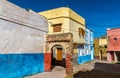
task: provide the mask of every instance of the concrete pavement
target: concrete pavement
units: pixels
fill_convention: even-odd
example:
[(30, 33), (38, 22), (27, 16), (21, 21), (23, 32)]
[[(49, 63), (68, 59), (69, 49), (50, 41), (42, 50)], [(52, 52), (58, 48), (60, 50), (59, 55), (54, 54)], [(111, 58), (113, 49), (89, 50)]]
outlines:
[(51, 72), (45, 72), (34, 75), (25, 77), (26, 78), (63, 78), (67, 75), (66, 74), (65, 68), (58, 66), (57, 66), (54, 68), (53, 69)]
[(109, 62), (97, 60), (95, 60), (93, 61), (79, 65), (74, 65), (73, 70), (73, 74), (72, 72), (71, 76), (68, 76), (66, 77), (66, 71), (64, 67), (57, 66), (53, 68), (51, 72), (45, 72), (34, 75), (25, 77), (25, 78), (72, 78), (72, 75), (77, 72), (80, 71), (92, 71), (90, 70), (94, 69), (95, 64), (96, 62), (103, 63), (109, 63)]

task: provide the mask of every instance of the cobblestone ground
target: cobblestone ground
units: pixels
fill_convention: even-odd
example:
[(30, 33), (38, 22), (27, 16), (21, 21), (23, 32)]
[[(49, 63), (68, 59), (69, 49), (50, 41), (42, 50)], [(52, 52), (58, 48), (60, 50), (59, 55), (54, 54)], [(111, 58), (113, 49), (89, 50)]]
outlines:
[(74, 68), (73, 72), (74, 71), (73, 73), (67, 76), (66, 77), (65, 71), (66, 73), (65, 68), (57, 66), (50, 72), (39, 73), (39, 74), (34, 75), (26, 77), (24, 78), (120, 78), (120, 64), (110, 64), (109, 62), (103, 61), (102, 61), (95, 60), (81, 65), (74, 65), (73, 70)]

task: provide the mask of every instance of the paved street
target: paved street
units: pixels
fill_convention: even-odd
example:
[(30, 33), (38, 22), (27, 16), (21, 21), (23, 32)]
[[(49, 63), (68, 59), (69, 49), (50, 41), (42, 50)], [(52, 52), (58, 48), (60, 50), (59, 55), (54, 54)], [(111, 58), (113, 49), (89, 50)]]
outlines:
[(51, 72), (46, 72), (40, 73), (32, 76), (24, 77), (27, 78), (64, 78), (66, 76), (65, 73), (65, 71), (66, 73), (65, 68), (57, 66), (54, 68), (53, 69)]
[[(65, 71), (66, 73), (65, 68), (58, 66), (57, 66), (54, 68), (53, 69), (51, 72), (45, 72), (34, 75), (26, 77), (24, 78), (62, 78), (66, 77)], [(93, 65), (94, 67), (94, 60), (93, 62), (84, 64), (82, 65), (76, 65), (72, 68), (75, 69), (72, 71), (77, 72), (81, 70), (90, 70), (94, 68)]]
[[(75, 72), (70, 76), (68, 76), (66, 77), (65, 70), (65, 68), (58, 66), (57, 66), (54, 68), (53, 69), (51, 72), (45, 72), (30, 76), (24, 78), (27, 78), (72, 78), (73, 74), (77, 73), (79, 71), (85, 71), (83, 72), (88, 71), (92, 71), (94, 69), (101, 70), (99, 71), (104, 71), (109, 72), (107, 71), (111, 70), (112, 67), (112, 71), (110, 72), (115, 73), (118, 71), (120, 71), (119, 67), (120, 69), (119, 65), (120, 67), (119, 63), (118, 65), (112, 64), (108, 63), (110, 62), (102, 61), (95, 60), (81, 65), (74, 65), (73, 69), (75, 69), (73, 71)], [(118, 70), (116, 70), (117, 67)]]

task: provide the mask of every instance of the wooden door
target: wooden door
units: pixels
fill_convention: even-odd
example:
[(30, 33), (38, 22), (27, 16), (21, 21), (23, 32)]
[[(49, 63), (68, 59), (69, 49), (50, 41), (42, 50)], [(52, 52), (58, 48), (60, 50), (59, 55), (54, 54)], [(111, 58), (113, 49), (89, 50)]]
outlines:
[(62, 61), (62, 48), (57, 48), (57, 59), (58, 61)]

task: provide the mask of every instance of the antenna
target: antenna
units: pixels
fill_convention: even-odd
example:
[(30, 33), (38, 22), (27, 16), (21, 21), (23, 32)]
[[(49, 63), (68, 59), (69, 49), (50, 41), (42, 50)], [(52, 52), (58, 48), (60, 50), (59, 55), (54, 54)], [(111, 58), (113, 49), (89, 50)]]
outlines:
[(67, 4), (66, 7), (69, 8), (69, 0), (67, 0)]

